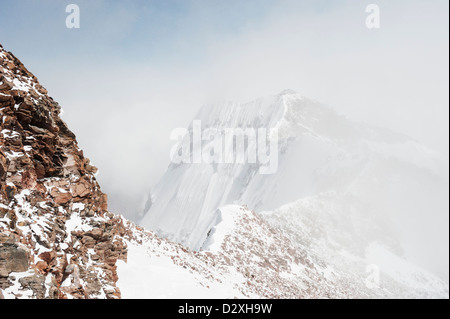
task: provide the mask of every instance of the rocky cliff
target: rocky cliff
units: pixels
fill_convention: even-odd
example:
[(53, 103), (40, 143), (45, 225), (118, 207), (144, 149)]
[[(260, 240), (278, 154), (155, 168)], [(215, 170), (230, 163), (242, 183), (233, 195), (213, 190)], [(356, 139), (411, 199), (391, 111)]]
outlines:
[(126, 260), (127, 251), (121, 237), (124, 231), (122, 220), (107, 211), (107, 196), (102, 193), (95, 177), (96, 169), (78, 146), (75, 136), (59, 116), (61, 108), (48, 94), (46, 90), (15, 56), (0, 45), (0, 247), (0, 297), (65, 298), (120, 298), (121, 294), (116, 285), (117, 280), (116, 263), (118, 259)]

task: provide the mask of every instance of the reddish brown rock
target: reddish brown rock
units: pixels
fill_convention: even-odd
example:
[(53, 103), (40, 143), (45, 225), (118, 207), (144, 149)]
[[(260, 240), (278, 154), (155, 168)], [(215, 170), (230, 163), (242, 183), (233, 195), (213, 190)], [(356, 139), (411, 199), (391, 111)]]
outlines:
[(40, 254), (39, 257), (40, 258), (47, 263), (47, 265), (51, 266), (55, 264), (56, 255), (57, 254), (53, 251), (49, 252), (45, 252)]
[(14, 272), (23, 272), (27, 270), (29, 266), (29, 255), (27, 251), (23, 248), (18, 246), (18, 242), (15, 242), (11, 244), (0, 244), (0, 273), (7, 274)]
[[(125, 233), (121, 219), (107, 212), (107, 196), (102, 193), (94, 175), (97, 171), (79, 148), (75, 136), (59, 116), (62, 107), (47, 95), (47, 91), (12, 53), (4, 51), (0, 44), (0, 120), (0, 222), (0, 289), (13, 285), (20, 288), (17, 297), (23, 293), (38, 298), (101, 298), (120, 298), (120, 291), (116, 286), (117, 278), (116, 263), (118, 259), (126, 259), (127, 249), (120, 237)], [(10, 276), (11, 272), (29, 272), (18, 280)], [(80, 223), (71, 223), (72, 218), (81, 218), (84, 228), (72, 229)], [(60, 287), (66, 279), (69, 286)], [(47, 285), (42, 283), (48, 279)], [(96, 263), (90, 264), (94, 259)]]
[(61, 192), (58, 190), (54, 190), (56, 191), (52, 191), (51, 194), (54, 200), (55, 204), (60, 205), (68, 203), (72, 198), (72, 196), (70, 193), (66, 192)]
[(7, 166), (7, 160), (4, 154), (0, 150), (0, 179), (3, 180), (4, 180), (6, 176), (8, 164)]
[(76, 197), (84, 197), (91, 193), (91, 186), (89, 182), (84, 179), (83, 179), (78, 182), (70, 186), (70, 190), (73, 196)]
[(37, 183), (37, 176), (35, 171), (31, 169), (27, 170), (22, 173), (22, 179), (21, 183), (23, 188), (26, 189), (33, 189), (36, 187)]
[(39, 273), (44, 274), (46, 274), (48, 271), (49, 265), (44, 261), (39, 261), (37, 264), (36, 262), (35, 269), (37, 269)]

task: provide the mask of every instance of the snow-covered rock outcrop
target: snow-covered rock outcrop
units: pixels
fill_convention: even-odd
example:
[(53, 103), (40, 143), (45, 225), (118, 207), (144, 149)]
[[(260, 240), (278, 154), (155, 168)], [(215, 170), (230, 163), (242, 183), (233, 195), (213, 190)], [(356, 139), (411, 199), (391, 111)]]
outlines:
[(38, 81), (12, 53), (5, 51), (0, 45), (0, 268), (0, 298), (120, 298), (120, 291), (117, 287), (116, 263), (118, 259), (126, 259), (126, 247), (121, 238), (124, 229), (120, 218), (107, 211), (107, 197), (102, 192), (95, 178), (96, 168), (92, 166), (78, 146), (74, 135), (59, 116), (60, 106), (50, 97)]

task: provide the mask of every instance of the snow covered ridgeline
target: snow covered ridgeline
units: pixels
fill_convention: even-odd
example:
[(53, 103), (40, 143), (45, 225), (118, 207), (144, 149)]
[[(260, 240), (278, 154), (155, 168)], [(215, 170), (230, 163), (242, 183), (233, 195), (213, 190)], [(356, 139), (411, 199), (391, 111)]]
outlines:
[[(302, 249), (308, 252), (313, 263), (325, 265), (324, 273), (327, 279), (337, 285), (350, 285), (362, 296), (370, 298), (449, 298), (449, 284), (435, 275), (407, 260), (394, 251), (391, 243), (385, 241), (390, 241), (389, 231), (385, 230), (387, 234), (383, 237), (376, 233), (372, 227), (373, 223), (370, 219), (375, 217), (369, 215), (364, 217), (354, 212), (349, 212), (351, 202), (355, 200), (351, 195), (331, 192), (313, 196), (307, 197), (285, 205), (273, 211), (261, 212), (261, 217), (273, 227), (290, 239), (296, 249)], [(353, 227), (358, 222), (364, 223), (359, 227)], [(377, 237), (377, 241), (372, 240)]]
[(210, 233), (202, 251), (192, 251), (165, 239), (161, 239), (154, 234), (125, 221), (126, 225), (131, 231), (126, 239), (128, 250), (127, 262), (118, 261), (118, 272), (119, 280), (117, 284), (125, 298), (306, 298), (358, 297), (356, 293), (344, 286), (340, 287), (328, 281), (323, 275), (321, 269), (313, 265), (306, 251), (296, 249), (287, 238), (270, 226), (254, 213), (243, 207), (231, 205), (219, 209), (218, 215), (222, 221)]

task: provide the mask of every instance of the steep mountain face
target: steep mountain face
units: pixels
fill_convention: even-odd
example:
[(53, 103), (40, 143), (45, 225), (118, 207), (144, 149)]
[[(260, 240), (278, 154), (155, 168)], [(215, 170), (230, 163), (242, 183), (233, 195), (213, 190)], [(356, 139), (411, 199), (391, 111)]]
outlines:
[[(156, 231), (160, 235), (182, 243), (193, 249), (199, 249), (206, 239), (206, 235), (216, 221), (216, 209), (223, 205), (231, 204), (243, 196), (242, 192), (249, 187), (254, 176), (261, 166), (257, 163), (250, 164), (222, 163), (201, 164), (179, 163), (172, 163), (166, 173), (153, 190), (144, 209), (145, 214), (140, 224), (148, 229)], [(283, 116), (282, 98), (274, 98), (257, 100), (246, 105), (242, 105), (238, 103), (228, 103), (209, 106), (202, 109), (195, 119), (201, 121), (202, 129), (215, 128), (222, 130), (229, 128), (265, 127), (269, 128), (274, 126), (279, 118)], [(188, 134), (181, 144), (180, 149), (184, 144), (194, 150), (193, 132), (194, 126), (190, 125)], [(233, 140), (228, 140), (223, 147), (223, 154), (233, 154), (234, 146)], [(253, 203), (239, 202), (238, 204), (248, 204), (251, 208)], [(211, 146), (207, 144), (202, 147), (202, 151)]]
[(120, 298), (120, 291), (116, 285), (117, 280), (116, 263), (118, 259), (126, 260), (126, 247), (121, 237), (124, 231), (122, 220), (107, 211), (107, 197), (101, 191), (95, 177), (96, 170), (78, 147), (75, 136), (60, 118), (60, 106), (47, 95), (47, 91), (13, 54), (0, 47), (0, 113), (1, 117), (0, 150), (0, 297), (15, 298)]
[[(408, 237), (407, 225), (418, 223), (427, 224), (423, 220), (424, 212), (431, 209), (436, 219), (446, 221), (442, 205), (444, 199), (445, 179), (439, 175), (439, 168), (445, 164), (438, 155), (408, 137), (389, 131), (352, 122), (324, 106), (289, 90), (277, 95), (259, 99), (245, 104), (228, 102), (204, 107), (197, 115), (189, 128), (189, 133), (180, 144), (180, 150), (185, 144), (195, 153), (193, 138), (196, 122), (201, 123), (202, 129), (214, 128), (221, 132), (231, 129), (261, 128), (270, 129), (276, 128), (278, 132), (278, 169), (272, 174), (260, 174), (261, 163), (242, 162), (216, 163), (172, 163), (166, 173), (152, 191), (145, 207), (145, 214), (140, 224), (160, 235), (199, 251), (208, 249), (211, 235), (216, 227), (220, 227), (223, 219), (219, 209), (228, 204), (245, 205), (256, 210), (262, 219), (288, 238), (296, 249), (307, 252), (316, 265), (322, 265), (335, 287), (341, 287), (344, 282), (360, 295), (376, 297), (435, 296), (448, 296), (448, 283), (404, 260), (419, 238), (428, 239), (415, 233), (413, 237)], [(385, 280), (382, 289), (366, 290), (367, 268), (376, 264)], [(409, 279), (399, 281), (397, 265), (403, 263), (410, 268)], [(223, 144), (224, 153), (236, 151), (236, 143), (228, 141)], [(207, 137), (201, 147), (201, 152), (208, 152), (211, 146)], [(440, 223), (435, 220), (428, 226), (430, 230)], [(245, 150), (254, 149), (250, 142), (246, 142)]]
[[(285, 91), (278, 95), (260, 99), (244, 104), (230, 102), (204, 107), (193, 120), (201, 122), (203, 129), (216, 128), (221, 132), (231, 129), (261, 128), (278, 130), (278, 162), (274, 174), (260, 174), (261, 163), (172, 163), (166, 173), (152, 191), (148, 199), (141, 225), (156, 231), (162, 235), (185, 244), (192, 249), (199, 249), (205, 240), (207, 233), (215, 223), (215, 212), (218, 207), (229, 204), (247, 205), (258, 211), (272, 210), (301, 198), (330, 191), (336, 191), (354, 194), (363, 202), (375, 203), (373, 199), (378, 196), (380, 204), (385, 204), (390, 193), (401, 197), (399, 181), (410, 185), (411, 175), (438, 189), (438, 178), (430, 168), (439, 158), (412, 140), (399, 134), (351, 122), (328, 108), (291, 91)], [(371, 211), (377, 214), (391, 215), (389, 209), (398, 210), (394, 205), (386, 207), (372, 207)], [(233, 153), (237, 147), (232, 141), (224, 146), (224, 153)], [(191, 124), (188, 137), (193, 148)], [(203, 151), (211, 147), (207, 142), (202, 145)], [(246, 150), (252, 149), (249, 143)]]

